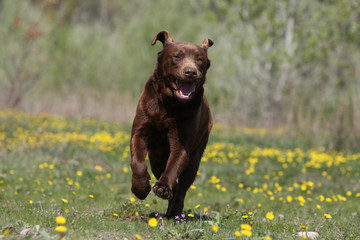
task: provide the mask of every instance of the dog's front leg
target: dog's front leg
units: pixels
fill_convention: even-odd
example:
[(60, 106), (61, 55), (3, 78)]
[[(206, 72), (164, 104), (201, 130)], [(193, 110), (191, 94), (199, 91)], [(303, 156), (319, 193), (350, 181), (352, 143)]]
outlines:
[(147, 170), (147, 167), (145, 159), (147, 152), (145, 135), (140, 131), (133, 130), (133, 134), (132, 134), (130, 147), (131, 151), (131, 158), (132, 180), (132, 185), (131, 190), (135, 195), (137, 197), (142, 200), (145, 199), (151, 190), (151, 187), (149, 181), (151, 178)]
[(180, 175), (188, 163), (189, 157), (187, 152), (184, 146), (182, 145), (176, 128), (168, 130), (168, 137), (170, 145), (170, 154), (165, 170), (160, 177), (158, 181), (153, 188), (154, 193), (159, 197), (165, 199), (172, 199), (174, 194), (173, 191), (177, 179)]

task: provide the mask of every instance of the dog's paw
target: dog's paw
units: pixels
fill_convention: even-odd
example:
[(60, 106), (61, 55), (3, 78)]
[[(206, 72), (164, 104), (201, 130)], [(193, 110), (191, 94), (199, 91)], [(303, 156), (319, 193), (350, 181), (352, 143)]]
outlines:
[(144, 200), (147, 196), (151, 190), (151, 188), (150, 184), (148, 180), (140, 180), (133, 178), (132, 180), (132, 184), (131, 191), (133, 192), (135, 196), (141, 200)]
[(159, 197), (163, 199), (169, 200), (173, 198), (173, 193), (171, 189), (166, 185), (162, 184), (158, 182), (154, 185), (153, 190), (153, 192)]

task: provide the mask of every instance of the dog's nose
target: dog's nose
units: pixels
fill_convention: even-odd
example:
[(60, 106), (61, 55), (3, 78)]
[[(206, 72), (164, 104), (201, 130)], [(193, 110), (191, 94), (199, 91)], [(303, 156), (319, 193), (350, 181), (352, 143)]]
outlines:
[(185, 76), (188, 77), (195, 77), (197, 76), (197, 72), (196, 68), (188, 67), (184, 69), (185, 73)]

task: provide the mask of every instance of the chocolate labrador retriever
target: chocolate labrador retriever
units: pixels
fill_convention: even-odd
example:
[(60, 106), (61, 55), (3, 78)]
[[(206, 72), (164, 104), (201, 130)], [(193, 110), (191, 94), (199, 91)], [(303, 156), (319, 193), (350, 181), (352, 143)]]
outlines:
[(138, 104), (132, 128), (131, 145), (132, 192), (141, 200), (146, 198), (151, 189), (149, 181), (150, 177), (145, 159), (148, 154), (152, 171), (158, 182), (152, 187), (153, 191), (158, 197), (169, 200), (168, 208), (165, 217), (172, 218), (182, 213), (186, 193), (196, 176), (201, 158), (207, 143), (212, 124), (212, 119), (208, 104), (204, 94), (205, 75), (210, 65), (210, 61), (207, 56), (207, 49), (213, 45), (213, 41), (207, 39), (200, 45), (183, 42), (174, 42), (168, 31), (160, 31), (151, 42), (152, 46), (158, 41), (163, 42), (163, 49), (158, 53), (157, 62), (153, 73), (146, 83), (145, 87)]

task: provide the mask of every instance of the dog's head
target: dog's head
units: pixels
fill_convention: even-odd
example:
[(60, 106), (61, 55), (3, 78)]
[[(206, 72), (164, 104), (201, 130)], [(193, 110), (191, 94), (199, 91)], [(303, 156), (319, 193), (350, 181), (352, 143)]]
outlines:
[(158, 54), (158, 62), (156, 72), (157, 77), (156, 82), (158, 90), (163, 95), (172, 96), (183, 102), (191, 101), (196, 94), (203, 91), (203, 85), (205, 81), (205, 77), (207, 70), (210, 66), (210, 61), (207, 56), (207, 49), (213, 45), (213, 41), (209, 39), (205, 39), (201, 45), (183, 42), (174, 42), (168, 31), (161, 31), (156, 35), (152, 41), (152, 46), (158, 41), (163, 42), (163, 49)]

